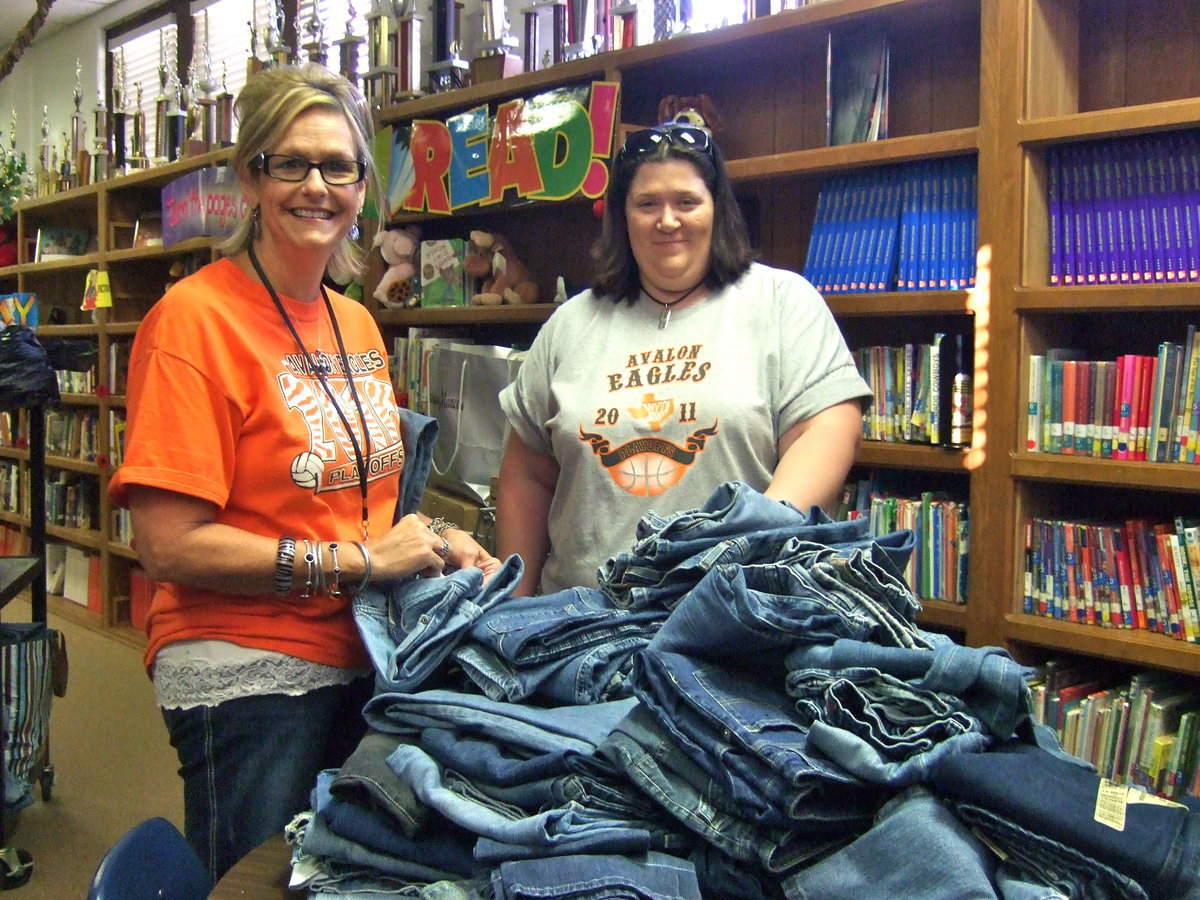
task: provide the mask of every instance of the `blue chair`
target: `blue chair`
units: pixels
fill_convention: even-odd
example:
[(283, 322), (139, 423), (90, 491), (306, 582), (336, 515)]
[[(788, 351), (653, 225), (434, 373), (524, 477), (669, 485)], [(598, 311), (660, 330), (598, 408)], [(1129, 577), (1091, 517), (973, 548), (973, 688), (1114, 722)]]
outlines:
[(176, 827), (165, 818), (155, 817), (139, 823), (122, 836), (101, 861), (89, 887), (88, 900), (206, 900), (211, 888), (209, 876), (201, 860)]

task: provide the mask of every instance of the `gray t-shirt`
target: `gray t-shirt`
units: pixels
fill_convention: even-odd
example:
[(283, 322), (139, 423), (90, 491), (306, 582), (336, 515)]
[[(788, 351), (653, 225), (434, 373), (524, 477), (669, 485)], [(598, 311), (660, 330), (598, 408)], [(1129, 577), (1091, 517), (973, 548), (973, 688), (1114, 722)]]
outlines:
[(549, 512), (550, 553), (542, 572), (541, 591), (552, 592), (575, 586), (595, 587), (599, 565), (634, 545), (638, 520), (649, 510), (666, 515), (702, 505), (716, 485), (736, 478), (762, 491), (769, 484), (776, 464), (778, 439), (794, 424), (840, 402), (871, 396), (821, 295), (798, 274), (756, 264), (736, 283), (672, 314), (666, 329), (658, 329), (659, 308), (643, 299), (632, 306), (596, 298), (589, 289), (566, 302), (540, 330), (513, 384), (499, 396), (509, 424), (531, 449), (555, 458), (561, 471)]

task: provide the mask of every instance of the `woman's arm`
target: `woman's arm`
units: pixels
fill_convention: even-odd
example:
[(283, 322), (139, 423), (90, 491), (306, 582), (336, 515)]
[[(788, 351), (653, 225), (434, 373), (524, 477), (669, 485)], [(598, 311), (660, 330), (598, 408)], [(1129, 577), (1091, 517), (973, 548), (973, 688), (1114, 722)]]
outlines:
[[(279, 538), (259, 535), (216, 522), (216, 505), (181, 493), (133, 484), (128, 491), (130, 513), (139, 559), (152, 579), (234, 594), (273, 594)], [(444, 533), (452, 549), (446, 561), (438, 554), (443, 538), (434, 534), (423, 517), (408, 515), (382, 534), (365, 542), (372, 563), (372, 581), (386, 581), (414, 573), (438, 575), (448, 562), (459, 567), (478, 566), (489, 574), (499, 565), (465, 531), (451, 530)], [(322, 566), (328, 582), (334, 567), (329, 541), (339, 542), (337, 561), (342, 588), (359, 584), (365, 572), (365, 559), (353, 544), (357, 536), (329, 535), (321, 538)], [(297, 540), (292, 587), (303, 587), (307, 577), (303, 541)]]
[(549, 551), (548, 522), (549, 510), (560, 471), (558, 464), (553, 458), (534, 451), (514, 431), (508, 438), (501, 464), (497, 500), (496, 534), (497, 538), (497, 555), (502, 559), (514, 553), (520, 554), (525, 566), (522, 580), (513, 592), (513, 596), (529, 596), (537, 591), (543, 564)]
[(771, 482), (764, 494), (769, 497), (788, 501), (805, 512), (814, 504), (828, 510), (837, 503), (861, 440), (862, 410), (860, 401), (856, 399), (839, 403), (797, 423), (781, 437), (778, 447), (779, 459)]

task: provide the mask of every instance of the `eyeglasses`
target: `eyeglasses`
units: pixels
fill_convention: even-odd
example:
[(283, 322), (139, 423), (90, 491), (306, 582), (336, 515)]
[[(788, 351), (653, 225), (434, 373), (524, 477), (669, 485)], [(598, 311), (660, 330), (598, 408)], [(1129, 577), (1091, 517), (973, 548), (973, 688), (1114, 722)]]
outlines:
[(326, 185), (347, 185), (360, 183), (365, 177), (367, 165), (361, 160), (334, 159), (317, 162), (312, 162), (302, 158), (285, 155), (260, 153), (252, 160), (252, 165), (270, 177), (285, 182), (298, 183), (306, 180), (311, 170), (317, 169)]
[(711, 158), (713, 154), (713, 146), (710, 136), (705, 130), (691, 125), (668, 125), (639, 130), (628, 135), (617, 157), (617, 161), (623, 163), (654, 153), (664, 143), (699, 153), (707, 154)]

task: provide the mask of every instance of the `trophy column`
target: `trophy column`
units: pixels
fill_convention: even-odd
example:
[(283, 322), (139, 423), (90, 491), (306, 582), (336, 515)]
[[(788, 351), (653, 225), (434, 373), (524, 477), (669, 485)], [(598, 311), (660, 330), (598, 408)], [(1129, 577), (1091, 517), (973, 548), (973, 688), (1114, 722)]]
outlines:
[(435, 93), (466, 86), (468, 78), (469, 64), (458, 56), (459, 43), (458, 38), (458, 9), (455, 0), (434, 0), (434, 62), (429, 70), (430, 90)]

